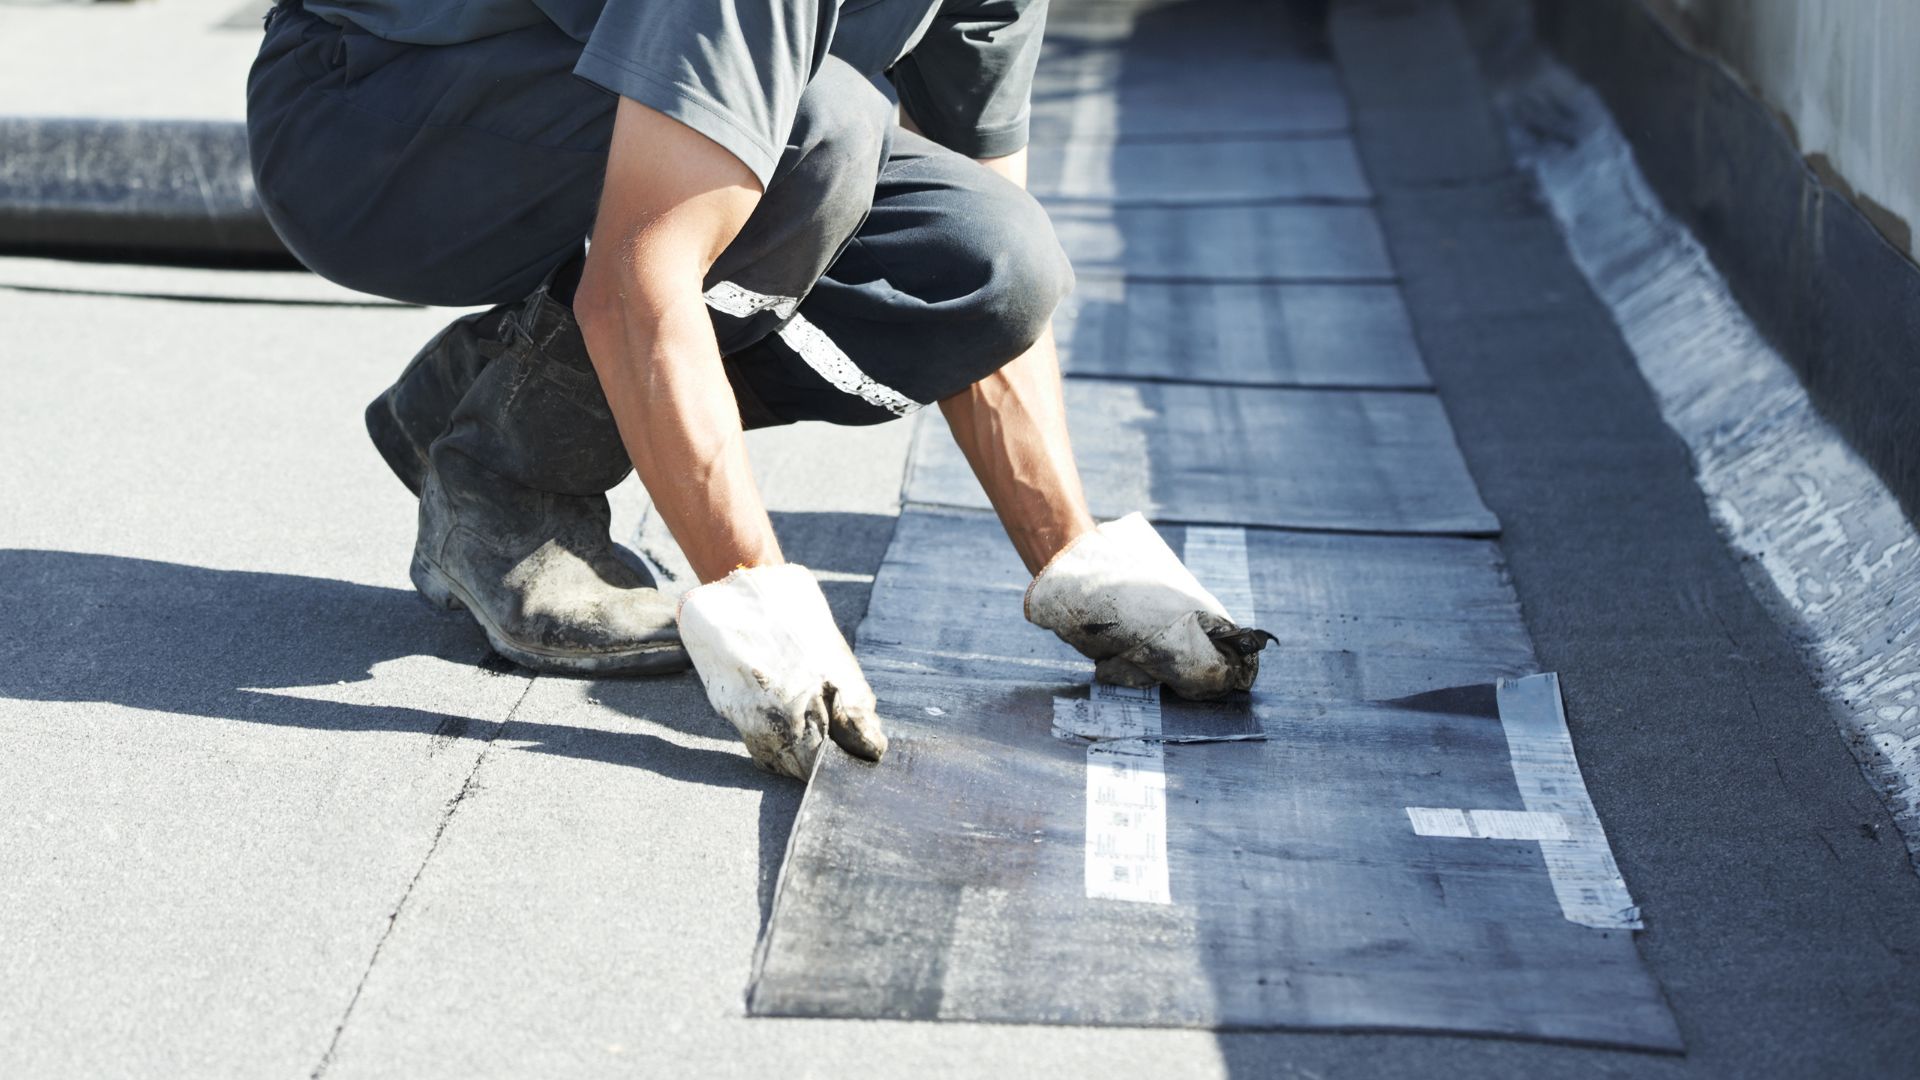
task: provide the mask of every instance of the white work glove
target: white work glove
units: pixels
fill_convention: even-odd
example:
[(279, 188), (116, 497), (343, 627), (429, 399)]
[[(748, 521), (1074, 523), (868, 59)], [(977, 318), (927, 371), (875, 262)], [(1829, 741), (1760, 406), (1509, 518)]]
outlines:
[(1252, 687), (1258, 672), (1258, 653), (1274, 637), (1265, 631), (1236, 626), (1221, 603), (1196, 580), (1142, 515), (1136, 513), (1105, 524), (1076, 540), (1041, 570), (1027, 590), (1024, 611), (1029, 621), (1051, 630), (1096, 663), (1096, 679), (1132, 688), (1163, 684), (1182, 697), (1203, 701)]
[(877, 717), (875, 696), (838, 628), (813, 574), (800, 565), (788, 564), (737, 569), (723, 579), (692, 589), (682, 599), (679, 614), (680, 637), (715, 709), (735, 726), (755, 763), (768, 770), (807, 781), (826, 737), (857, 757), (878, 762), (888, 746)]

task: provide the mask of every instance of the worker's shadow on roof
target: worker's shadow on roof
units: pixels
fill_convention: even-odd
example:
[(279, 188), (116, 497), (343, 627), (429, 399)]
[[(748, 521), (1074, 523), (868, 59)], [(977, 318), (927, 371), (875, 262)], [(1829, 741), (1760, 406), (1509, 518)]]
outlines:
[[(490, 738), (496, 725), (462, 714), (457, 700), (444, 712), (407, 706), (346, 702), (275, 692), (284, 688), (323, 687), (369, 679), (376, 664), (424, 655), (510, 677), (517, 670), (494, 656), (470, 620), (437, 614), (409, 591), (289, 574), (211, 569), (146, 559), (48, 550), (0, 549), (0, 580), (6, 583), (0, 617), (0, 698), (43, 701), (106, 702), (138, 709), (295, 728), (412, 733), (444, 738)], [(517, 749), (641, 767), (684, 782), (764, 790), (783, 782), (752, 770), (741, 755), (686, 746), (642, 731), (562, 725), (514, 718), (508, 735)], [(697, 684), (687, 678), (619, 681), (651, 684), (664, 708), (621, 710), (716, 737), (732, 737), (722, 720), (709, 715)]]

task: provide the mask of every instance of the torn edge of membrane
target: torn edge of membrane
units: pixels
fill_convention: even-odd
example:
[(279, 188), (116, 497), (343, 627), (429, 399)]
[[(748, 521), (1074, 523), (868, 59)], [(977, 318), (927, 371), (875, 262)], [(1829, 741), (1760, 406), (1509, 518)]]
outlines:
[(1051, 703), (1053, 708), (1051, 730), (1054, 737), (1067, 741), (1094, 744), (1129, 741), (1165, 744), (1189, 744), (1266, 741), (1269, 736), (1263, 731), (1211, 734), (1169, 735), (1160, 730), (1145, 731), (1131, 721), (1126, 704), (1116, 699), (1117, 695), (1148, 693), (1154, 694), (1154, 709), (1158, 709), (1157, 689), (1142, 691), (1095, 682), (1088, 699), (1055, 697)]
[(1529, 821), (1537, 825), (1549, 816), (1558, 818), (1568, 834), (1564, 839), (1537, 837), (1555, 893), (1567, 920), (1598, 929), (1643, 929), (1643, 921), (1614, 860), (1605, 833), (1590, 798), (1570, 740), (1557, 673), (1546, 673), (1497, 682), (1499, 715), (1509, 750), (1512, 768)]

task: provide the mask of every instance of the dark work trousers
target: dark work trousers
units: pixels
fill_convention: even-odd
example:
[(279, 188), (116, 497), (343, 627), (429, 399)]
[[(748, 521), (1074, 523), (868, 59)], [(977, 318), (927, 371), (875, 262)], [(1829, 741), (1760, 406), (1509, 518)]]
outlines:
[[(275, 8), (248, 84), (248, 122), (256, 184), (268, 218), (295, 255), (321, 276), (360, 290), (409, 302), (456, 306), (508, 303), (524, 298), (551, 272), (579, 255), (592, 224), (606, 163), (616, 98), (570, 74), (582, 45), (546, 23), (454, 46), (409, 46), (337, 26), (292, 5)], [(705, 282), (718, 340), (748, 427), (815, 419), (852, 425), (882, 422), (959, 391), (1021, 354), (1038, 338), (1073, 277), (1044, 212), (1028, 193), (969, 160), (895, 126), (892, 104), (872, 83), (835, 58), (808, 84), (789, 143), (756, 210)]]

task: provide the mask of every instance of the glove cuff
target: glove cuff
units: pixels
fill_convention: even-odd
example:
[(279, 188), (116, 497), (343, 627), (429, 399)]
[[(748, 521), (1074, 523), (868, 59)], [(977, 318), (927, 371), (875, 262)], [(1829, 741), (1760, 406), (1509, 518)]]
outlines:
[[(1023, 594), (1023, 616), (1030, 622), (1034, 621), (1031, 612), (1031, 604), (1034, 591), (1043, 577), (1084, 543), (1103, 539), (1102, 532), (1106, 525), (1096, 525), (1095, 529), (1090, 529), (1074, 539), (1053, 555), (1033, 577)], [(1130, 517), (1140, 516), (1137, 512)]]
[(676, 624), (680, 621), (690, 600), (698, 594), (711, 591), (708, 597), (702, 597), (703, 604), (715, 593), (726, 591), (750, 591), (762, 593), (783, 593), (811, 588), (812, 592), (819, 594), (818, 584), (809, 570), (800, 564), (788, 562), (737, 567), (724, 577), (695, 587), (682, 594), (676, 606)]
[(1106, 647), (1131, 648), (1139, 633), (1150, 633), (1188, 611), (1201, 610), (1229, 619), (1224, 607), (1194, 577), (1145, 517), (1137, 512), (1103, 524), (1055, 557), (1030, 584), (1022, 603), (1027, 620), (1061, 634), (1084, 652), (1094, 637), (1106, 641)]

